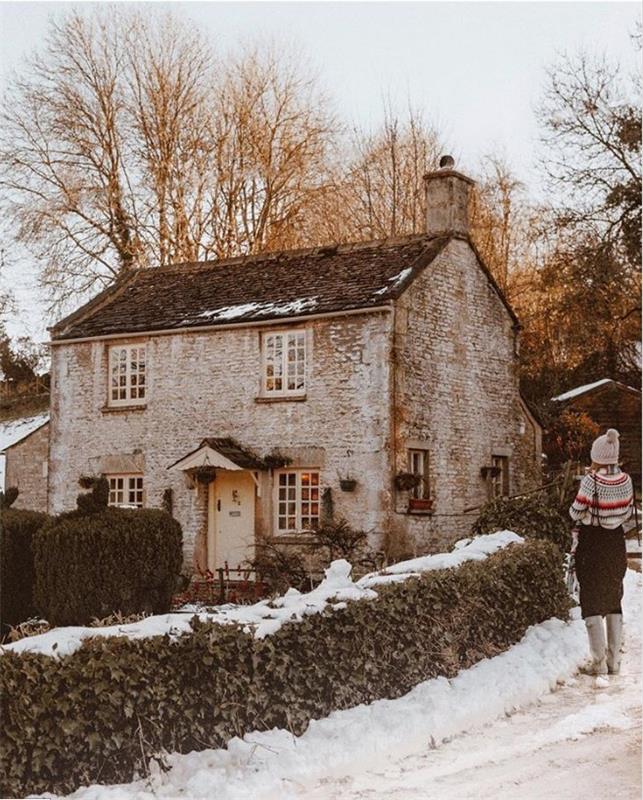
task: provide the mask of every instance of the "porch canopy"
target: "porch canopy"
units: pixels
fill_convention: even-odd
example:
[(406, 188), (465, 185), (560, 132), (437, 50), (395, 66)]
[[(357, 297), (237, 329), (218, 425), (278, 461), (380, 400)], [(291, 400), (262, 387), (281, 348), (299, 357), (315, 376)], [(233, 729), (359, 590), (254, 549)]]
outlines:
[(267, 469), (267, 465), (258, 456), (242, 447), (234, 440), (230, 438), (205, 438), (196, 449), (190, 452), (167, 468), (185, 471), (189, 471), (207, 467), (232, 471), (247, 470), (254, 471)]

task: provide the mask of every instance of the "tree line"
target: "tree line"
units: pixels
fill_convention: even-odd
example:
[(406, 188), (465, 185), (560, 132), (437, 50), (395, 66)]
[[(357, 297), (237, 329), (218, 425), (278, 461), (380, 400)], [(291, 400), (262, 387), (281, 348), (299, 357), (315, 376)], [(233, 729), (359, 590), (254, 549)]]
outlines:
[[(447, 148), (441, 133), (412, 105), (403, 115), (385, 104), (382, 124), (374, 132), (344, 125), (303, 57), (268, 45), (247, 46), (227, 54), (218, 53), (199, 31), (171, 15), (160, 17), (112, 9), (86, 13), (74, 11), (52, 24), (45, 45), (12, 80), (2, 103), (0, 145), (2, 215), (12, 239), (30, 251), (41, 268), (40, 278), (55, 309), (69, 308), (130, 269), (341, 241), (376, 239), (424, 231), (423, 175)], [(503, 158), (491, 156), (478, 165), (472, 209), (474, 241), (523, 322), (521, 380), (526, 396), (542, 408), (552, 394), (606, 376), (639, 385), (639, 361), (641, 214), (640, 119), (637, 82), (606, 61), (584, 54), (561, 59), (550, 68), (538, 114), (544, 155), (540, 167), (548, 183), (547, 202), (535, 202)]]

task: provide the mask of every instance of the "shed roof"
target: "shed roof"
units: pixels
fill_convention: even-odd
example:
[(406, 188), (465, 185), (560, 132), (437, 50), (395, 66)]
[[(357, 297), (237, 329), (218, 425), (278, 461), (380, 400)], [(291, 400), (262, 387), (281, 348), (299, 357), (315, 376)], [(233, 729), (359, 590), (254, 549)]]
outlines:
[(609, 387), (613, 387), (623, 391), (635, 394), (641, 394), (640, 390), (617, 381), (605, 378), (592, 383), (579, 386), (572, 389), (564, 393), (552, 398), (552, 401), (566, 403), (578, 398), (598, 391), (602, 391)]
[[(132, 270), (105, 291), (54, 326), (51, 332), (54, 341), (247, 323), (382, 307), (398, 297), (422, 270), (432, 263), (450, 241), (450, 236), (432, 237), (415, 235), (402, 238), (278, 252), (222, 260), (180, 264), (164, 267)], [(483, 263), (481, 267), (507, 307), (515, 322), (516, 318)]]

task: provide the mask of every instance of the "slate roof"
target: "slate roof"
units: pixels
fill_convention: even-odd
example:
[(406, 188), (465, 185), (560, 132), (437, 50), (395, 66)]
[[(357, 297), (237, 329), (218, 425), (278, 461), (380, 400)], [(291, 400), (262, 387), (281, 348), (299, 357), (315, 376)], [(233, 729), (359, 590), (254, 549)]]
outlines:
[[(51, 328), (52, 340), (61, 340), (215, 326), (372, 308), (391, 304), (444, 249), (451, 237), (415, 235), (402, 238), (278, 252), (229, 259), (132, 270), (109, 288)], [(480, 265), (517, 324), (517, 319), (476, 251)]]
[(263, 470), (268, 469), (267, 463), (254, 453), (240, 445), (235, 439), (229, 438), (206, 437), (202, 440), (197, 448), (182, 456), (166, 469), (170, 469), (180, 462), (207, 446), (216, 451), (229, 460), (243, 469), (256, 470)]
[(398, 296), (414, 276), (437, 256), (448, 242), (448, 237), (433, 239), (423, 236), (412, 236), (401, 239), (287, 251), (215, 261), (182, 264), (164, 267), (134, 270), (84, 306), (55, 325), (51, 330), (53, 340), (104, 336), (112, 334), (220, 325), (382, 306)]
[(200, 447), (207, 445), (243, 469), (258, 470), (264, 470), (267, 468), (265, 463), (257, 455), (241, 446), (236, 440), (229, 438), (214, 438), (210, 437), (205, 439), (201, 442)]

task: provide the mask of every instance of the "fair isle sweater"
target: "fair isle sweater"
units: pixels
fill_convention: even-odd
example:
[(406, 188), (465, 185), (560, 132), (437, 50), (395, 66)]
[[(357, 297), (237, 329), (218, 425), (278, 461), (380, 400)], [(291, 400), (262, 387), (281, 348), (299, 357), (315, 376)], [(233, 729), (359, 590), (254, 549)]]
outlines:
[(615, 529), (627, 521), (633, 513), (633, 486), (630, 476), (623, 472), (618, 467), (600, 468), (597, 472), (590, 472), (582, 478), (578, 493), (569, 510), (570, 515), (573, 520), (583, 525), (596, 525), (608, 529)]

